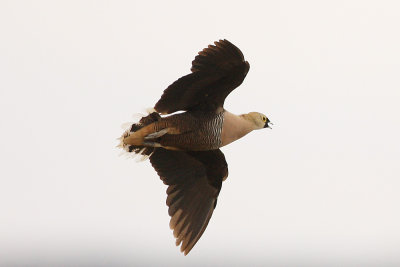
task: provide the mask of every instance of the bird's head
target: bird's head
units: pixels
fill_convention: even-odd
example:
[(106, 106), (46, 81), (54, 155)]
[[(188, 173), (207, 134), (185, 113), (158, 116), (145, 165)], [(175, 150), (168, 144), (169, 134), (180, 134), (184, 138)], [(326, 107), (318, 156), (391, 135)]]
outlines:
[(257, 112), (251, 112), (247, 114), (247, 119), (250, 121), (254, 123), (255, 129), (270, 128), (272, 128), (267, 124), (272, 124), (265, 114), (264, 116), (264, 114)]

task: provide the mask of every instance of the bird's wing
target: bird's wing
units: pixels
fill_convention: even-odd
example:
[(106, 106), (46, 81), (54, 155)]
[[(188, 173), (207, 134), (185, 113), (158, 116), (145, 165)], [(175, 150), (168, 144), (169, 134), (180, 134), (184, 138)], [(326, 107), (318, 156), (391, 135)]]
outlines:
[(242, 83), (250, 68), (249, 63), (245, 61), (242, 52), (234, 45), (226, 40), (221, 40), (211, 45), (199, 52), (192, 63), (191, 73), (177, 80), (166, 89), (160, 99), (153, 108), (160, 113), (167, 114), (182, 110), (186, 111), (188, 110), (199, 109), (215, 111), (219, 108), (223, 106), (225, 98), (237, 87)]
[(223, 180), (228, 176), (228, 170), (224, 155), (220, 150), (200, 151), (172, 151), (161, 148), (157, 148), (150, 158), (151, 164), (157, 172), (164, 183), (168, 185), (166, 203), (169, 207), (169, 215), (171, 216), (170, 225), (176, 239), (176, 245), (179, 246), (182, 242), (181, 250), (186, 255), (193, 247), (202, 235), (207, 226), (217, 202), (217, 198), (219, 194)]

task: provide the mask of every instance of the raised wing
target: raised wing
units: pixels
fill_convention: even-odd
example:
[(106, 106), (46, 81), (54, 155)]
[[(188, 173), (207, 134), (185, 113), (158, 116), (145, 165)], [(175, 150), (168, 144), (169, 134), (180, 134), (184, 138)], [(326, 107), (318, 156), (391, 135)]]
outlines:
[(202, 235), (207, 226), (217, 202), (217, 198), (219, 194), (223, 180), (228, 176), (228, 170), (224, 155), (220, 150), (204, 151), (174, 151), (157, 148), (150, 158), (151, 163), (164, 183), (168, 185), (166, 203), (169, 207), (168, 213), (171, 217), (170, 226), (176, 239), (176, 246), (181, 245), (181, 250), (185, 255), (188, 254)]
[(234, 45), (226, 40), (221, 40), (211, 45), (199, 52), (192, 63), (191, 73), (177, 80), (166, 89), (160, 99), (155, 106), (155, 110), (162, 114), (167, 114), (182, 110), (186, 111), (196, 109), (201, 109), (215, 111), (219, 108), (223, 107), (224, 101), (228, 94), (242, 83), (250, 68), (249, 63), (245, 61), (242, 52)]

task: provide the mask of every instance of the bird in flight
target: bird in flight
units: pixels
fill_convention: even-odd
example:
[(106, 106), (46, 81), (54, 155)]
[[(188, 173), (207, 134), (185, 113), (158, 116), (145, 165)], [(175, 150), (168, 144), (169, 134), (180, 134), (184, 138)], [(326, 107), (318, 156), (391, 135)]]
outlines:
[(120, 147), (128, 152), (148, 156), (151, 163), (163, 182), (168, 185), (166, 203), (169, 208), (168, 212), (171, 217), (170, 226), (176, 239), (176, 246), (181, 245), (181, 250), (184, 254), (188, 254), (205, 231), (217, 203), (217, 198), (221, 189), (222, 183), (228, 176), (228, 167), (225, 157), (220, 148), (234, 141), (255, 130), (269, 127), (270, 120), (263, 114), (256, 112), (251, 112), (246, 114), (236, 115), (224, 109), (223, 105), (226, 97), (242, 83), (249, 70), (250, 66), (239, 49), (227, 40), (220, 40), (200, 51), (192, 62), (191, 73), (180, 78), (168, 87), (154, 107), (154, 111), (130, 126), (121, 137)]

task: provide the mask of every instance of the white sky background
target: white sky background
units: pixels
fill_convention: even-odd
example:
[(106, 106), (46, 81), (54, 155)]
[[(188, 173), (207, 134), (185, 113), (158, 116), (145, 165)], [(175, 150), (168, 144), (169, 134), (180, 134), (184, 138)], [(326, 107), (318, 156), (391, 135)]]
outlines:
[[(396, 1), (216, 1), (4, 1), (0, 1), (0, 125), (0, 265), (80, 265), (123, 266), (131, 265), (218, 266), (328, 266), (387, 266), (400, 264), (400, 140), (400, 3)], [(227, 98), (225, 108), (234, 113), (263, 112), (274, 122), (273, 130), (256, 131), (223, 149), (228, 162), (230, 175), (223, 185), (216, 210), (203, 236), (188, 256), (184, 257), (175, 246), (165, 203), (166, 188), (148, 162), (139, 163), (119, 156), (116, 138), (122, 134), (121, 124), (132, 119), (132, 115), (154, 105), (168, 85), (190, 71), (191, 62), (198, 51), (220, 38), (227, 38), (241, 49), (252, 67), (244, 83)]]

